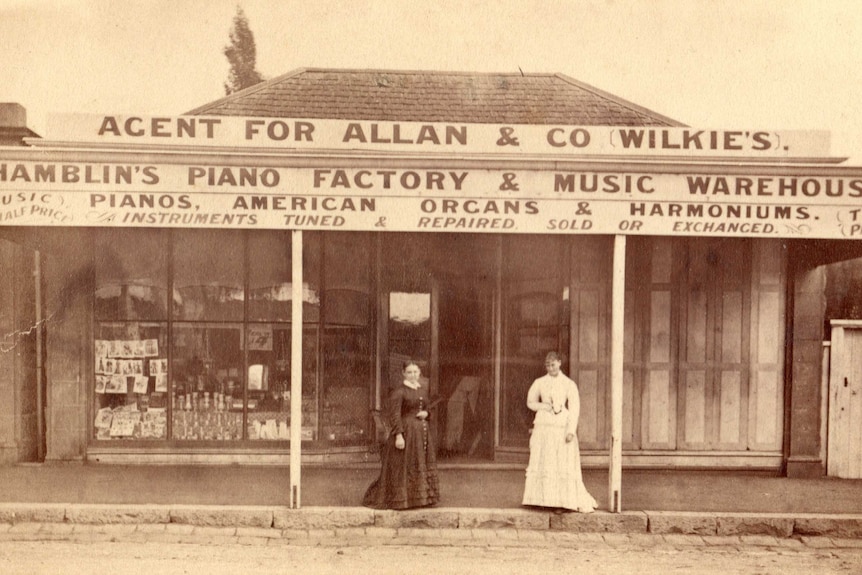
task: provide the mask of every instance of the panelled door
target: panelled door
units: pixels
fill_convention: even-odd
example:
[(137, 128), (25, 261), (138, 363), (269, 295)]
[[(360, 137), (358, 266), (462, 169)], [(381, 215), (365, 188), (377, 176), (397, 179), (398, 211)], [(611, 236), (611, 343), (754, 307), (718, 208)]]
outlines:
[(751, 302), (750, 293), (750, 244), (748, 240), (710, 239), (689, 240), (687, 255), (681, 262), (684, 266), (682, 271), (680, 318), (678, 422), (680, 426), (679, 447), (683, 449), (719, 449), (738, 450), (746, 448), (749, 347)]
[(782, 442), (783, 400), (785, 259), (780, 241), (706, 238), (676, 241), (666, 237), (633, 240), (627, 267), (624, 418), (633, 422), (624, 426), (625, 450), (715, 451), (729, 453), (780, 452)]

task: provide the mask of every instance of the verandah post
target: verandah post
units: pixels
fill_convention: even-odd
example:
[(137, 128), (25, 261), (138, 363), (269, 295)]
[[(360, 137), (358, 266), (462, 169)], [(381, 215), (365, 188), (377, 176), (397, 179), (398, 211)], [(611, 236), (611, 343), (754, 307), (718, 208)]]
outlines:
[(611, 436), (609, 478), (609, 511), (616, 513), (621, 512), (622, 425), (624, 336), (626, 235), (615, 235), (614, 240), (612, 288), (611, 339), (611, 364), (610, 368), (611, 400)]
[(295, 230), (291, 232), (292, 280), (291, 311), (291, 365), (290, 438), (290, 492), (289, 497), (291, 509), (300, 509), (301, 501), (301, 446), (302, 414), (302, 376), (303, 370), (302, 359), (303, 295), (303, 238), (301, 230)]

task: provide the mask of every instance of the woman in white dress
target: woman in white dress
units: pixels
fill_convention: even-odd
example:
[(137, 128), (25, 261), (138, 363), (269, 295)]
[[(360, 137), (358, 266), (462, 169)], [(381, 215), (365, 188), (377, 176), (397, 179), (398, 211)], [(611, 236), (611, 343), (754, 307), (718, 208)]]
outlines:
[(530, 457), (527, 469), (523, 505), (559, 508), (586, 513), (594, 511), (597, 506), (595, 499), (589, 494), (583, 482), (578, 442), (576, 433), (580, 407), (578, 390), (575, 382), (561, 372), (561, 357), (555, 352), (549, 352), (545, 360), (546, 375), (534, 381), (528, 392), (527, 407), (536, 413), (530, 440)]

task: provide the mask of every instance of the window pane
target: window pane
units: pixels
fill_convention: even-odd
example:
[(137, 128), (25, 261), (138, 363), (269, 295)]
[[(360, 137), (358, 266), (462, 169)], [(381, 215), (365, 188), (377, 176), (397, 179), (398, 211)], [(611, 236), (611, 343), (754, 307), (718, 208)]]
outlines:
[[(252, 440), (289, 440), (291, 401), (291, 324), (250, 324), (248, 328), (249, 349), (248, 354), (248, 438)], [(302, 440), (317, 440), (318, 423), (317, 388), (317, 326), (304, 325), (303, 336), (302, 426)]]
[(419, 339), (423, 340), (430, 339), (430, 326), (431, 314), (430, 303), (431, 293), (415, 293), (393, 292), (390, 294), (389, 309), (389, 339)]
[(180, 440), (237, 440), (242, 438), (243, 401), (242, 397), (243, 357), (240, 325), (204, 324), (174, 324), (172, 389), (173, 413), (173, 438)]
[(94, 371), (95, 404), (94, 437), (99, 440), (122, 439), (166, 439), (166, 422), (168, 365), (166, 340), (167, 325), (163, 323), (114, 322), (96, 324)]
[(289, 440), (290, 414), (290, 381), (291, 333), (290, 325), (255, 324), (248, 326), (248, 339), (249, 343), (248, 360), (248, 438), (255, 440)]
[(291, 317), (292, 277), (291, 242), (290, 234), (271, 231), (252, 231), (249, 236), (249, 319), (253, 321), (290, 321)]
[(367, 427), (369, 422), (370, 398), (373, 377), (372, 366), (371, 333), (369, 328), (327, 327), (324, 337), (324, 378), (324, 401), (322, 415), (322, 439), (344, 444), (365, 444), (367, 437)]
[(244, 263), (243, 234), (238, 231), (214, 230), (181, 230), (174, 233), (174, 318), (185, 320), (241, 320), (243, 316), (244, 298)]
[(543, 362), (546, 352), (553, 350), (565, 353), (567, 349), (560, 348), (569, 340), (560, 337), (566, 331), (567, 315), (568, 282), (564, 277), (563, 245), (559, 238), (538, 236), (504, 237), (504, 275), (507, 287), (504, 312), (505, 339), (502, 399), (501, 444), (509, 446), (527, 446), (529, 438), (529, 431), (534, 414), (526, 406), (526, 394), (533, 380), (544, 374)]
[(423, 293), (391, 292), (389, 299), (389, 313), (388, 340), (390, 385), (399, 385), (402, 379), (401, 373), (404, 362), (410, 360), (415, 361), (426, 375), (431, 357), (431, 293)]
[(371, 313), (373, 266), (373, 246), (371, 233), (330, 233), (325, 240), (325, 329), (323, 337), (323, 378), (322, 386), (323, 404), (321, 414), (321, 439), (340, 445), (363, 445), (367, 442), (370, 410), (370, 391), (373, 385)]
[(349, 326), (367, 326), (370, 320), (370, 302), (372, 270), (371, 234), (351, 233), (335, 233), (327, 236), (325, 243), (325, 278), (326, 300), (325, 319), (328, 324), (335, 324)]
[(108, 230), (97, 231), (94, 249), (96, 280), (95, 310), (97, 319), (110, 320), (133, 319), (163, 320), (167, 318), (167, 234), (160, 230)]

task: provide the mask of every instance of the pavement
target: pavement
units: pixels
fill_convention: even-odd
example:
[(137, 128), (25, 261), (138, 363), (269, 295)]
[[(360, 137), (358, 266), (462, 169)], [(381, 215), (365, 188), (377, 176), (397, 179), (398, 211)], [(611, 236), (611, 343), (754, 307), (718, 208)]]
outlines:
[(114, 540), (118, 538), (181, 542), (185, 540), (262, 544), (292, 542), (316, 544), (330, 540), (376, 541), (381, 543), (507, 545), (594, 541), (618, 544), (649, 539), (678, 545), (761, 545), (769, 547), (862, 547), (862, 480), (832, 479), (791, 479), (768, 473), (735, 472), (623, 470), (621, 514), (607, 512), (607, 471), (585, 470), (585, 484), (601, 505), (593, 514), (564, 513), (520, 506), (524, 469), (513, 466), (440, 466), (441, 502), (437, 507), (396, 512), (366, 509), (358, 505), (366, 486), (377, 476), (378, 465), (308, 466), (302, 468), (301, 509), (288, 509), (289, 468), (270, 466), (138, 466), (62, 463), (0, 466), (0, 540)]

